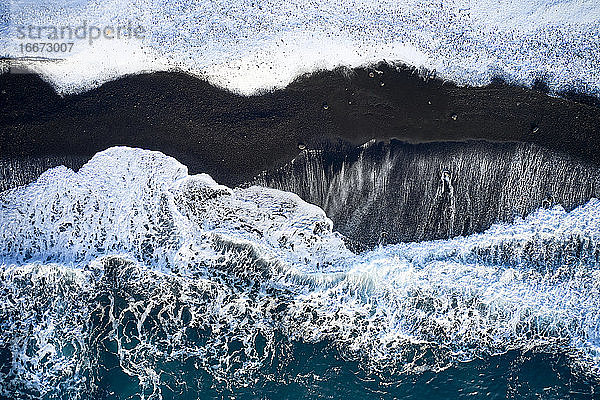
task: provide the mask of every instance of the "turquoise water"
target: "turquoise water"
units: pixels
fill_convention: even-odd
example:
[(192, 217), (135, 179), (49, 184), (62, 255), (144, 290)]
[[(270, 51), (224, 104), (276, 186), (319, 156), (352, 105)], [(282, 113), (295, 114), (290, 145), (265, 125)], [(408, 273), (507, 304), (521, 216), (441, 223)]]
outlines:
[[(582, 379), (566, 366), (567, 361), (564, 356), (535, 353), (525, 354), (514, 352), (453, 366), (442, 372), (426, 372), (418, 374), (370, 374), (364, 371), (357, 362), (347, 361), (327, 343), (312, 345), (282, 342), (272, 363), (261, 370), (261, 377), (249, 387), (227, 388), (225, 384), (216, 383), (209, 374), (194, 367), (197, 360), (189, 359), (185, 362), (175, 362), (159, 367), (164, 374), (164, 384), (161, 388), (162, 399), (199, 399), (211, 398), (264, 399), (339, 399), (347, 398), (398, 399), (582, 399), (598, 398), (598, 383)], [(91, 398), (110, 399), (142, 398), (138, 379), (130, 377), (119, 368), (116, 360), (105, 357), (103, 366), (96, 377), (98, 388)]]
[[(83, 306), (95, 309), (87, 320), (72, 321), (76, 310), (56, 310), (56, 292), (44, 295), (36, 290), (48, 290), (25, 281), (19, 282), (34, 289), (29, 295), (37, 300), (38, 309), (34, 321), (12, 319), (12, 332), (4, 330), (0, 361), (2, 398), (93, 399), (204, 399), (212, 398), (263, 399), (324, 399), (361, 398), (384, 399), (452, 399), (456, 398), (483, 399), (586, 399), (598, 397), (598, 378), (577, 365), (577, 355), (563, 349), (559, 343), (528, 350), (512, 350), (496, 355), (487, 355), (465, 362), (449, 362), (441, 368), (406, 371), (406, 364), (420, 361), (424, 365), (434, 365), (440, 362), (434, 354), (440, 350), (435, 343), (405, 348), (408, 357), (379, 369), (356, 353), (352, 354), (332, 340), (320, 340), (313, 343), (290, 339), (285, 329), (274, 329), (268, 339), (257, 333), (249, 347), (257, 352), (248, 355), (239, 351), (249, 346), (242, 334), (227, 337), (231, 332), (217, 333), (218, 321), (211, 321), (212, 326), (197, 326), (181, 301), (166, 297), (162, 306), (153, 297), (157, 287), (118, 281), (122, 278), (133, 279), (135, 275), (109, 276), (104, 283), (115, 286), (103, 287)], [(72, 325), (63, 338), (51, 338), (52, 343), (62, 342), (61, 357), (45, 356), (32, 360), (20, 355), (18, 361), (10, 354), (19, 338), (11, 335), (29, 324), (35, 331), (57, 316)], [(155, 307), (148, 313), (139, 329), (132, 303), (144, 307), (154, 303)], [(68, 336), (78, 323), (85, 325), (83, 337)], [(9, 296), (4, 284), (1, 292), (4, 302)], [(277, 326), (279, 317), (275, 314), (270, 328)], [(248, 362), (261, 360), (254, 368), (248, 368)], [(33, 385), (33, 375), (41, 378), (38, 385)], [(272, 312), (283, 311), (283, 301)], [(7, 326), (7, 315), (3, 312), (3, 327)], [(223, 349), (218, 343), (221, 339), (226, 342)], [(63, 278), (60, 287), (71, 280)], [(51, 280), (42, 280), (41, 284), (48, 285)], [(125, 264), (117, 263), (114, 267), (121, 268)], [(193, 299), (200, 305), (203, 299)], [(36, 360), (36, 366), (26, 365)], [(213, 350), (204, 353), (201, 348)], [(15, 361), (24, 362), (20, 367)]]

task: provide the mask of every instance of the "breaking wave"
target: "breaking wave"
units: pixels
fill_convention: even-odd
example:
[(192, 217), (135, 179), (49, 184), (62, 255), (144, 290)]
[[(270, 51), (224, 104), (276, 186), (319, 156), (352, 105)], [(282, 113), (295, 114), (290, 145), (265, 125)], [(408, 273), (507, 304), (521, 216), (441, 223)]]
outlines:
[(204, 174), (189, 176), (186, 167), (161, 153), (118, 146), (97, 154), (76, 173), (62, 166), (46, 171), (35, 183), (0, 194), (0, 381), (0, 396), (15, 398), (111, 398), (118, 387), (121, 397), (160, 399), (208, 387), (224, 391), (253, 386), (258, 382), (308, 378), (317, 372), (296, 367), (285, 354), (298, 354), (304, 346), (326, 346), (325, 352), (358, 364), (363, 371), (376, 376), (418, 375), (516, 351), (565, 355), (568, 367), (593, 380), (600, 375), (600, 200), (594, 199), (568, 213), (558, 205), (505, 224), (496, 224), (483, 233), (447, 240), (381, 246), (359, 254), (351, 253), (323, 211), (290, 193), (258, 186), (229, 189)]

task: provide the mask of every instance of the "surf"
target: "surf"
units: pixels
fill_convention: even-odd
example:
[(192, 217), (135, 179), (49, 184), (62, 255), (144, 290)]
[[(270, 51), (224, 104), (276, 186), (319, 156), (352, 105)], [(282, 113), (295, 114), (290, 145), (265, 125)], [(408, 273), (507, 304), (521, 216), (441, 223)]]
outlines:
[(162, 153), (118, 146), (99, 153), (77, 172), (62, 166), (48, 170), (35, 182), (0, 194), (0, 276), (0, 349), (0, 395), (18, 393), (25, 398), (72, 395), (85, 398), (85, 392), (110, 397), (111, 379), (122, 383), (124, 391), (149, 399), (170, 398), (176, 391), (201, 391), (204, 384), (221, 393), (240, 390), (273, 380), (273, 366), (292, 367), (294, 358), (281, 355), (325, 346), (324, 354), (353, 363), (371, 379), (437, 373), (512, 354), (562, 354), (561, 365), (585, 381), (599, 379), (600, 286), (599, 262), (600, 202), (596, 198), (569, 212), (558, 205), (506, 223), (495, 224), (483, 233), (442, 240), (381, 245), (363, 252), (351, 252), (325, 212), (294, 194), (258, 186), (231, 188), (218, 184), (207, 174), (189, 175), (185, 166)]

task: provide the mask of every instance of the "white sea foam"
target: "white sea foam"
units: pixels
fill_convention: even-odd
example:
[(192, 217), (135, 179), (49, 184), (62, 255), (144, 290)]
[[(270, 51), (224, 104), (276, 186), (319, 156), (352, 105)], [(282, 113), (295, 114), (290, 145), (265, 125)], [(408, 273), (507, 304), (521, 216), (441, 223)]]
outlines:
[(226, 385), (252, 385), (260, 368), (274, 356), (277, 333), (307, 343), (330, 340), (343, 355), (361, 360), (368, 369), (417, 372), (512, 350), (539, 350), (564, 352), (590, 373), (598, 376), (600, 333), (600, 201), (594, 199), (569, 213), (559, 207), (540, 211), (510, 224), (495, 225), (484, 233), (450, 240), (385, 246), (357, 255), (348, 251), (322, 210), (289, 193), (260, 187), (232, 189), (217, 184), (206, 174), (188, 176), (186, 167), (161, 153), (117, 146), (98, 154), (76, 173), (61, 166), (47, 171), (34, 183), (2, 193), (0, 201), (0, 253), (3, 263), (0, 272), (0, 347), (11, 350), (11, 372), (0, 384), (0, 394), (32, 390), (48, 396), (61, 390), (85, 393), (97, 378), (94, 372), (104, 348), (110, 348), (123, 372), (139, 379), (149, 398), (159, 398), (164, 376), (155, 373), (164, 363), (188, 359)]
[(257, 187), (233, 190), (217, 184), (206, 174), (187, 176), (187, 167), (161, 153), (123, 147), (114, 147), (96, 155), (76, 173), (64, 167), (53, 168), (47, 171), (33, 184), (4, 193), (0, 201), (0, 223), (3, 227), (0, 237), (0, 252), (7, 262), (41, 261), (52, 260), (80, 266), (105, 253), (124, 253), (144, 262), (167, 267), (184, 268), (191, 254), (204, 248), (206, 243), (221, 236), (231, 241), (251, 243), (259, 247), (266, 256), (331, 264), (333, 259), (348, 253), (339, 235), (332, 232), (332, 223), (321, 209), (304, 202), (295, 194)]
[[(76, 55), (67, 55), (64, 61), (40, 64), (35, 68), (55, 84), (62, 93), (81, 91), (121, 75), (135, 72), (178, 68), (206, 77), (213, 83), (247, 94), (263, 89), (284, 86), (300, 73), (341, 65), (353, 67), (384, 60), (403, 62), (437, 71), (440, 76), (467, 85), (483, 85), (493, 76), (528, 85), (538, 78), (546, 78), (552, 89), (575, 89), (594, 94), (600, 93), (600, 73), (597, 66), (600, 61), (600, 5), (594, 0), (528, 1), (456, 1), (414, 0), (403, 2), (377, 1), (331, 1), (307, 2), (303, 0), (256, 2), (245, 1), (190, 2), (158, 0), (75, 1), (67, 4), (47, 1), (34, 3), (16, 0), (11, 3), (11, 26), (27, 25), (70, 24), (77, 26), (83, 21), (101, 26), (132, 21), (146, 27), (146, 39), (129, 41), (105, 40), (94, 46), (78, 43)], [(18, 49), (22, 40), (6, 40), (4, 55), (22, 56)], [(8, 29), (9, 39), (17, 34)]]

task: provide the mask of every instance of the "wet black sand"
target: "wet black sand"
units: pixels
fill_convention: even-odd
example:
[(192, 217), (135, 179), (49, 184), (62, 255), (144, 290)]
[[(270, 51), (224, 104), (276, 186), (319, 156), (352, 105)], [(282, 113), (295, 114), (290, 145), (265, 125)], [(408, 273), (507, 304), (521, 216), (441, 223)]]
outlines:
[(572, 156), (527, 143), (492, 143), (484, 141), (444, 142), (409, 144), (392, 140), (389, 144), (379, 143), (363, 148), (341, 151), (305, 152), (294, 161), (281, 168), (265, 172), (255, 180), (257, 184), (295, 193), (305, 200), (322, 208), (335, 223), (336, 230), (344, 234), (352, 246), (359, 249), (379, 244), (440, 239), (484, 231), (496, 222), (512, 222), (516, 216), (524, 217), (542, 207), (549, 207), (559, 204), (569, 211), (595, 197), (600, 199), (600, 168), (596, 163), (582, 161)]
[(341, 143), (357, 145), (374, 138), (385, 140), (394, 138), (413, 143), (475, 139), (506, 142), (530, 142), (595, 164), (600, 162), (600, 110), (595, 99), (570, 93), (572, 100), (546, 95), (542, 84), (533, 89), (511, 86), (499, 81), (485, 87), (475, 88), (460, 87), (409, 68), (381, 64), (375, 67), (318, 72), (300, 77), (284, 89), (247, 97), (217, 88), (198, 78), (179, 72), (164, 72), (123, 77), (81, 94), (60, 97), (50, 85), (34, 74), (0, 74), (0, 157), (88, 157), (112, 145), (126, 145), (158, 150), (175, 157), (190, 168), (190, 173), (207, 172), (222, 184), (234, 185), (247, 181), (263, 170), (281, 166), (297, 155), (300, 142), (310, 148), (337, 146)]

